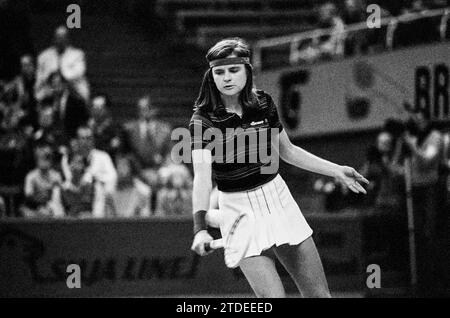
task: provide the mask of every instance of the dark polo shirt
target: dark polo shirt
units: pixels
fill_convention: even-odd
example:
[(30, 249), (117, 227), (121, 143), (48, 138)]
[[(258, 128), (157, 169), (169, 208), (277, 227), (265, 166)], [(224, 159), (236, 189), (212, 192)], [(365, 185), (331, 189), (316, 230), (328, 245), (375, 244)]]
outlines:
[(244, 113), (242, 118), (235, 113), (228, 112), (223, 105), (219, 105), (213, 112), (209, 113), (199, 109), (195, 111), (190, 121), (191, 149), (210, 149), (213, 157), (212, 168), (214, 178), (220, 191), (227, 192), (243, 191), (252, 189), (271, 181), (278, 173), (278, 163), (275, 170), (271, 160), (279, 160), (278, 153), (271, 148), (271, 140), (281, 132), (283, 128), (279, 120), (277, 109), (271, 97), (263, 91), (257, 90), (258, 102), (258, 111)]

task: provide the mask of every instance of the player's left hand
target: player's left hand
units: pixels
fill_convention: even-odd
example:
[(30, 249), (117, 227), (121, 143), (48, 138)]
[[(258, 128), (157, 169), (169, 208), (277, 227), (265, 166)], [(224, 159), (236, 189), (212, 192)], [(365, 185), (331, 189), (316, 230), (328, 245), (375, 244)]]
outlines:
[(207, 251), (205, 249), (205, 243), (210, 242), (214, 239), (212, 237), (206, 230), (201, 230), (195, 234), (193, 242), (191, 248), (191, 250), (196, 252), (198, 255), (203, 256), (213, 252), (213, 250)]
[(361, 193), (368, 194), (364, 188), (360, 183), (369, 184), (369, 181), (356, 171), (354, 168), (346, 166), (340, 166), (337, 172), (335, 177), (336, 181), (344, 185), (349, 188), (352, 192), (357, 193)]

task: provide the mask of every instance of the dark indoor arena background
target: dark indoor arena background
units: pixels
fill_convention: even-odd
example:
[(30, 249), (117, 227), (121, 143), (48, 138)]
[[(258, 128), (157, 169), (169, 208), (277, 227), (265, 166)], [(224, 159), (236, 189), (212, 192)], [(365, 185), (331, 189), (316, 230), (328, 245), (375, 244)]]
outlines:
[[(323, 158), (354, 167), (371, 181), (365, 196), (350, 193), (333, 180), (280, 163), (280, 172), (312, 229), (333, 297), (448, 297), (450, 293), (450, 195), (450, 105), (450, 2), (446, 0), (131, 0), (0, 0), (0, 297), (255, 297), (240, 269), (229, 270), (224, 264), (222, 249), (202, 258), (192, 252), (192, 164), (174, 162), (171, 152), (177, 141), (170, 136), (176, 128), (187, 128), (207, 64), (205, 58), (206, 50), (223, 37), (241, 37), (251, 45), (255, 85), (272, 95), (283, 124), (293, 143)], [(415, 140), (424, 157), (434, 157), (423, 167), (414, 164), (418, 152), (406, 150), (405, 134)], [(278, 263), (289, 297), (300, 297), (292, 280)], [(81, 286), (71, 286), (69, 266), (74, 263), (81, 273)], [(422, 132), (414, 120), (419, 112), (428, 125)], [(428, 220), (424, 236), (420, 232), (421, 218)], [(60, 48), (72, 57), (57, 59)], [(151, 122), (143, 135), (140, 123)], [(219, 230), (210, 228), (213, 236), (220, 236)], [(42, 178), (43, 166), (51, 173)]]

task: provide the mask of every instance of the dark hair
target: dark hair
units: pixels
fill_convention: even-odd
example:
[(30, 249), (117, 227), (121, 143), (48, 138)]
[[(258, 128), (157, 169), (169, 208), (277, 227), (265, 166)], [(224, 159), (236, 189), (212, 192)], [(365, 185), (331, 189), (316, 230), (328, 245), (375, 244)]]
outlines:
[(46, 155), (47, 158), (52, 159), (54, 154), (53, 153), (52, 145), (48, 142), (44, 140), (40, 141), (38, 141), (35, 145), (33, 150), (35, 158), (37, 158), (38, 154), (38, 153), (42, 153), (45, 149), (48, 149), (49, 150), (47, 154)]
[[(245, 57), (250, 58), (250, 51), (246, 42), (239, 38), (232, 38), (221, 40), (209, 49), (206, 55), (206, 59), (208, 63), (214, 60), (225, 58), (233, 54), (237, 57)], [(194, 111), (199, 109), (206, 112), (211, 112), (221, 103), (220, 94), (214, 82), (211, 67), (204, 74), (203, 79), (199, 93), (194, 105)], [(252, 110), (258, 106), (256, 94), (253, 87), (253, 70), (251, 65), (245, 63), (245, 67), (247, 75), (247, 81), (245, 86), (241, 92), (239, 97), (243, 110), (243, 115), (250, 110)]]

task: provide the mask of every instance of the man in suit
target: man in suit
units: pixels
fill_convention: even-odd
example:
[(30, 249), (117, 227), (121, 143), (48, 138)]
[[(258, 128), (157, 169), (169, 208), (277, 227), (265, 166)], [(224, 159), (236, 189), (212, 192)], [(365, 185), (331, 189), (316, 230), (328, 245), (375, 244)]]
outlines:
[(70, 84), (80, 97), (87, 103), (89, 100), (89, 85), (86, 76), (86, 68), (85, 55), (83, 51), (70, 45), (68, 30), (65, 26), (60, 26), (55, 30), (54, 39), (54, 44), (39, 54), (37, 61), (37, 67), (35, 93), (37, 99), (41, 99), (45, 93), (45, 86), (50, 75), (56, 72), (60, 73), (66, 81), (70, 83)]
[(111, 157), (114, 160), (121, 147), (122, 133), (120, 128), (114, 120), (111, 114), (111, 102), (109, 97), (105, 94), (97, 94), (93, 96), (90, 108), (90, 118), (88, 122), (89, 127), (92, 129), (94, 136), (96, 148), (107, 152)]
[(153, 106), (149, 96), (144, 96), (138, 100), (137, 107), (138, 119), (130, 122), (125, 125), (125, 129), (127, 137), (127, 144), (129, 149), (136, 157), (141, 167), (142, 171), (141, 175), (145, 182), (152, 187), (156, 187), (158, 182), (157, 173), (165, 159), (166, 155), (170, 152), (171, 126), (167, 123), (156, 118), (157, 114), (157, 110)]
[(60, 73), (54, 73), (49, 76), (45, 94), (46, 98), (51, 98), (53, 101), (53, 106), (55, 113), (55, 124), (61, 127), (64, 132), (69, 139), (75, 137), (77, 128), (82, 125), (86, 125), (89, 118), (89, 111), (84, 101), (63, 77)]

